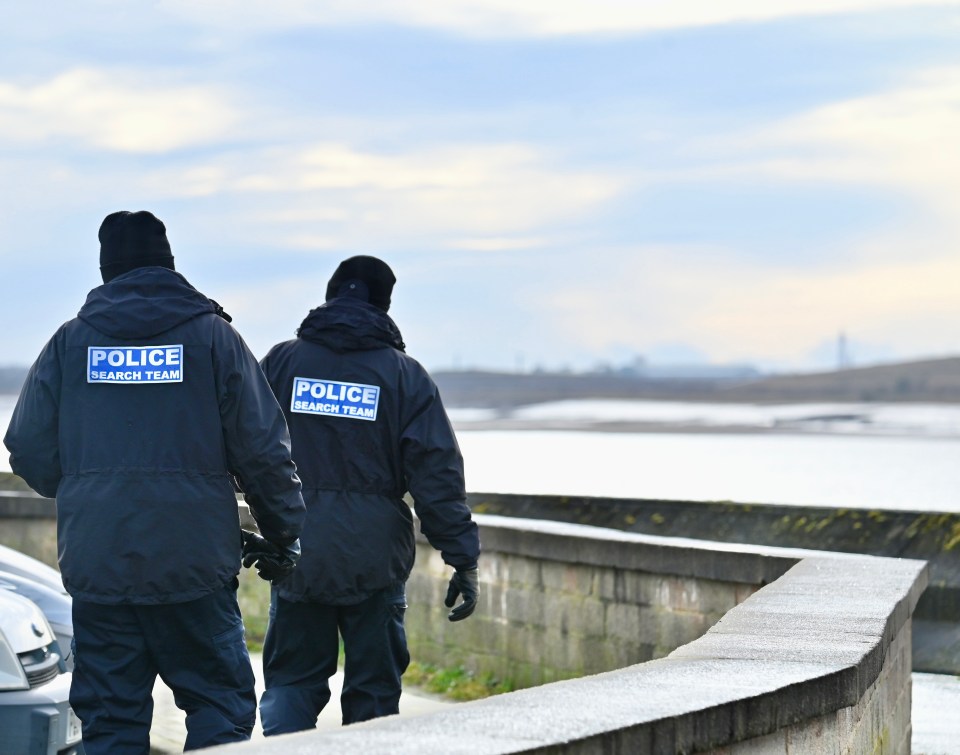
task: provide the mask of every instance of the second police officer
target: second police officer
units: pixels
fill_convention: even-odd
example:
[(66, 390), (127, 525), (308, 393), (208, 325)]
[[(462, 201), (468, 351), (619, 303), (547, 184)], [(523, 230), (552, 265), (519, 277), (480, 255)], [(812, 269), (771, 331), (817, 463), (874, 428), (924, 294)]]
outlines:
[(344, 725), (398, 712), (402, 675), (409, 661), (404, 629), (405, 583), (413, 566), (415, 549), (413, 517), (403, 495), (410, 492), (423, 534), (453, 570), (446, 600), (452, 622), (470, 616), (478, 599), (479, 536), (466, 502), (462, 456), (436, 386), (424, 368), (406, 353), (400, 332), (388, 313), (395, 277), (388, 264), (372, 256), (356, 256), (341, 262), (327, 285), (326, 303), (309, 312), (293, 340), (276, 345), (260, 363), (287, 418), (308, 514), (301, 538), (305, 555), (290, 577), (273, 585), (270, 618), (264, 649), (265, 688), (259, 707), (266, 736), (312, 728), (331, 695), (328, 680), (337, 671), (339, 636), (345, 653), (344, 684), (340, 702)]

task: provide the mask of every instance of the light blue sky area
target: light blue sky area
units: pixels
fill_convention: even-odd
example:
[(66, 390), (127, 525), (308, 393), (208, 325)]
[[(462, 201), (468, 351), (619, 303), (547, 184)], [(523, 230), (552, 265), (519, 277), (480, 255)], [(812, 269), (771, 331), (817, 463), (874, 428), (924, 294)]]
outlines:
[(727, 19), (697, 0), (678, 0), (676, 17), (657, 23), (607, 0), (577, 29), (575, 5), (559, 2), (555, 19), (534, 3), (468, 0), (371, 3), (363, 13), (341, 3), (243, 2), (208, 13), (180, 0), (144, 4), (55, 2), (23, 8), (0, 0), (0, 11), (10, 21), (0, 33), (0, 259), (5, 287), (0, 363), (29, 363), (59, 323), (73, 316), (98, 278), (96, 231), (104, 215), (118, 209), (150, 209), (166, 222), (180, 272), (235, 315), (235, 324), (258, 355), (292, 334), (341, 258), (360, 253), (381, 255), (398, 273), (393, 311), (413, 355), (431, 367), (578, 367), (645, 356), (656, 362), (693, 357), (716, 363), (749, 362), (775, 371), (832, 368), (841, 330), (855, 364), (960, 353), (959, 154), (955, 146), (960, 120), (960, 2), (866, 2), (844, 0), (845, 13), (773, 13), (759, 0), (736, 0)]

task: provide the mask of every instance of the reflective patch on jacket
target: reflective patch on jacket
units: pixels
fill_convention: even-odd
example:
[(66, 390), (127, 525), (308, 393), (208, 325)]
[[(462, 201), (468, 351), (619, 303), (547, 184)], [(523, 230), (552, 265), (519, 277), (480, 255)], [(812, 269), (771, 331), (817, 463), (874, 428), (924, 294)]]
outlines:
[(380, 386), (299, 377), (294, 377), (290, 410), (295, 413), (345, 417), (372, 421), (376, 420), (380, 394)]
[(173, 345), (130, 346), (89, 346), (87, 361), (87, 383), (110, 383), (153, 384), (179, 382), (183, 382), (183, 344)]

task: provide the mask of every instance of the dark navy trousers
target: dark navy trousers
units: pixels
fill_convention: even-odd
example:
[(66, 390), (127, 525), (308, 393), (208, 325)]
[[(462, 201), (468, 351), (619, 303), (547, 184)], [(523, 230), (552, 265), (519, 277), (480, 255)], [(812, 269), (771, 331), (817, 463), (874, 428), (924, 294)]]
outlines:
[(260, 703), (261, 722), (266, 736), (315, 728), (318, 716), (330, 699), (329, 678), (338, 670), (339, 636), (343, 638), (345, 662), (341, 708), (343, 725), (398, 713), (402, 675), (410, 662), (403, 623), (406, 604), (403, 583), (374, 594), (359, 604), (342, 606), (284, 600), (273, 591), (263, 659), (265, 687)]
[(200, 599), (184, 603), (157, 605), (106, 605), (73, 600), (75, 664), (69, 702), (81, 720), (85, 755), (120, 755), (147, 754), (153, 710), (152, 690), (158, 674), (173, 692), (176, 705), (186, 713), (186, 750), (249, 739), (255, 722), (256, 698), (253, 673), (245, 643), (235, 581)]

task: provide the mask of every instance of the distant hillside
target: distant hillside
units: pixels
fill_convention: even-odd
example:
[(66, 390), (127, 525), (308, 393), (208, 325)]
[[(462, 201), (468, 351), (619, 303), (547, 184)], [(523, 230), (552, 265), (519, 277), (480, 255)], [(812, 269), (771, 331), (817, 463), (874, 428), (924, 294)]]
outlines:
[(721, 385), (730, 385), (729, 381), (721, 381), (702, 379), (651, 379), (609, 374), (507, 373), (476, 371), (438, 372), (432, 374), (440, 389), (445, 404), (449, 407), (507, 408), (529, 404), (579, 398), (696, 400), (715, 396)]
[(725, 400), (768, 402), (773, 401), (813, 401), (890, 402), (908, 401), (913, 402), (960, 402), (960, 357), (947, 358), (876, 366), (821, 373), (777, 376), (725, 388), (720, 392)]
[(750, 381), (712, 380), (656, 380), (614, 375), (566, 374), (521, 374), (474, 371), (433, 373), (445, 403), (450, 407), (508, 408), (521, 405), (568, 399), (600, 398), (746, 402), (750, 403), (830, 401), (849, 402), (960, 402), (960, 357), (816, 373), (768, 377)]

